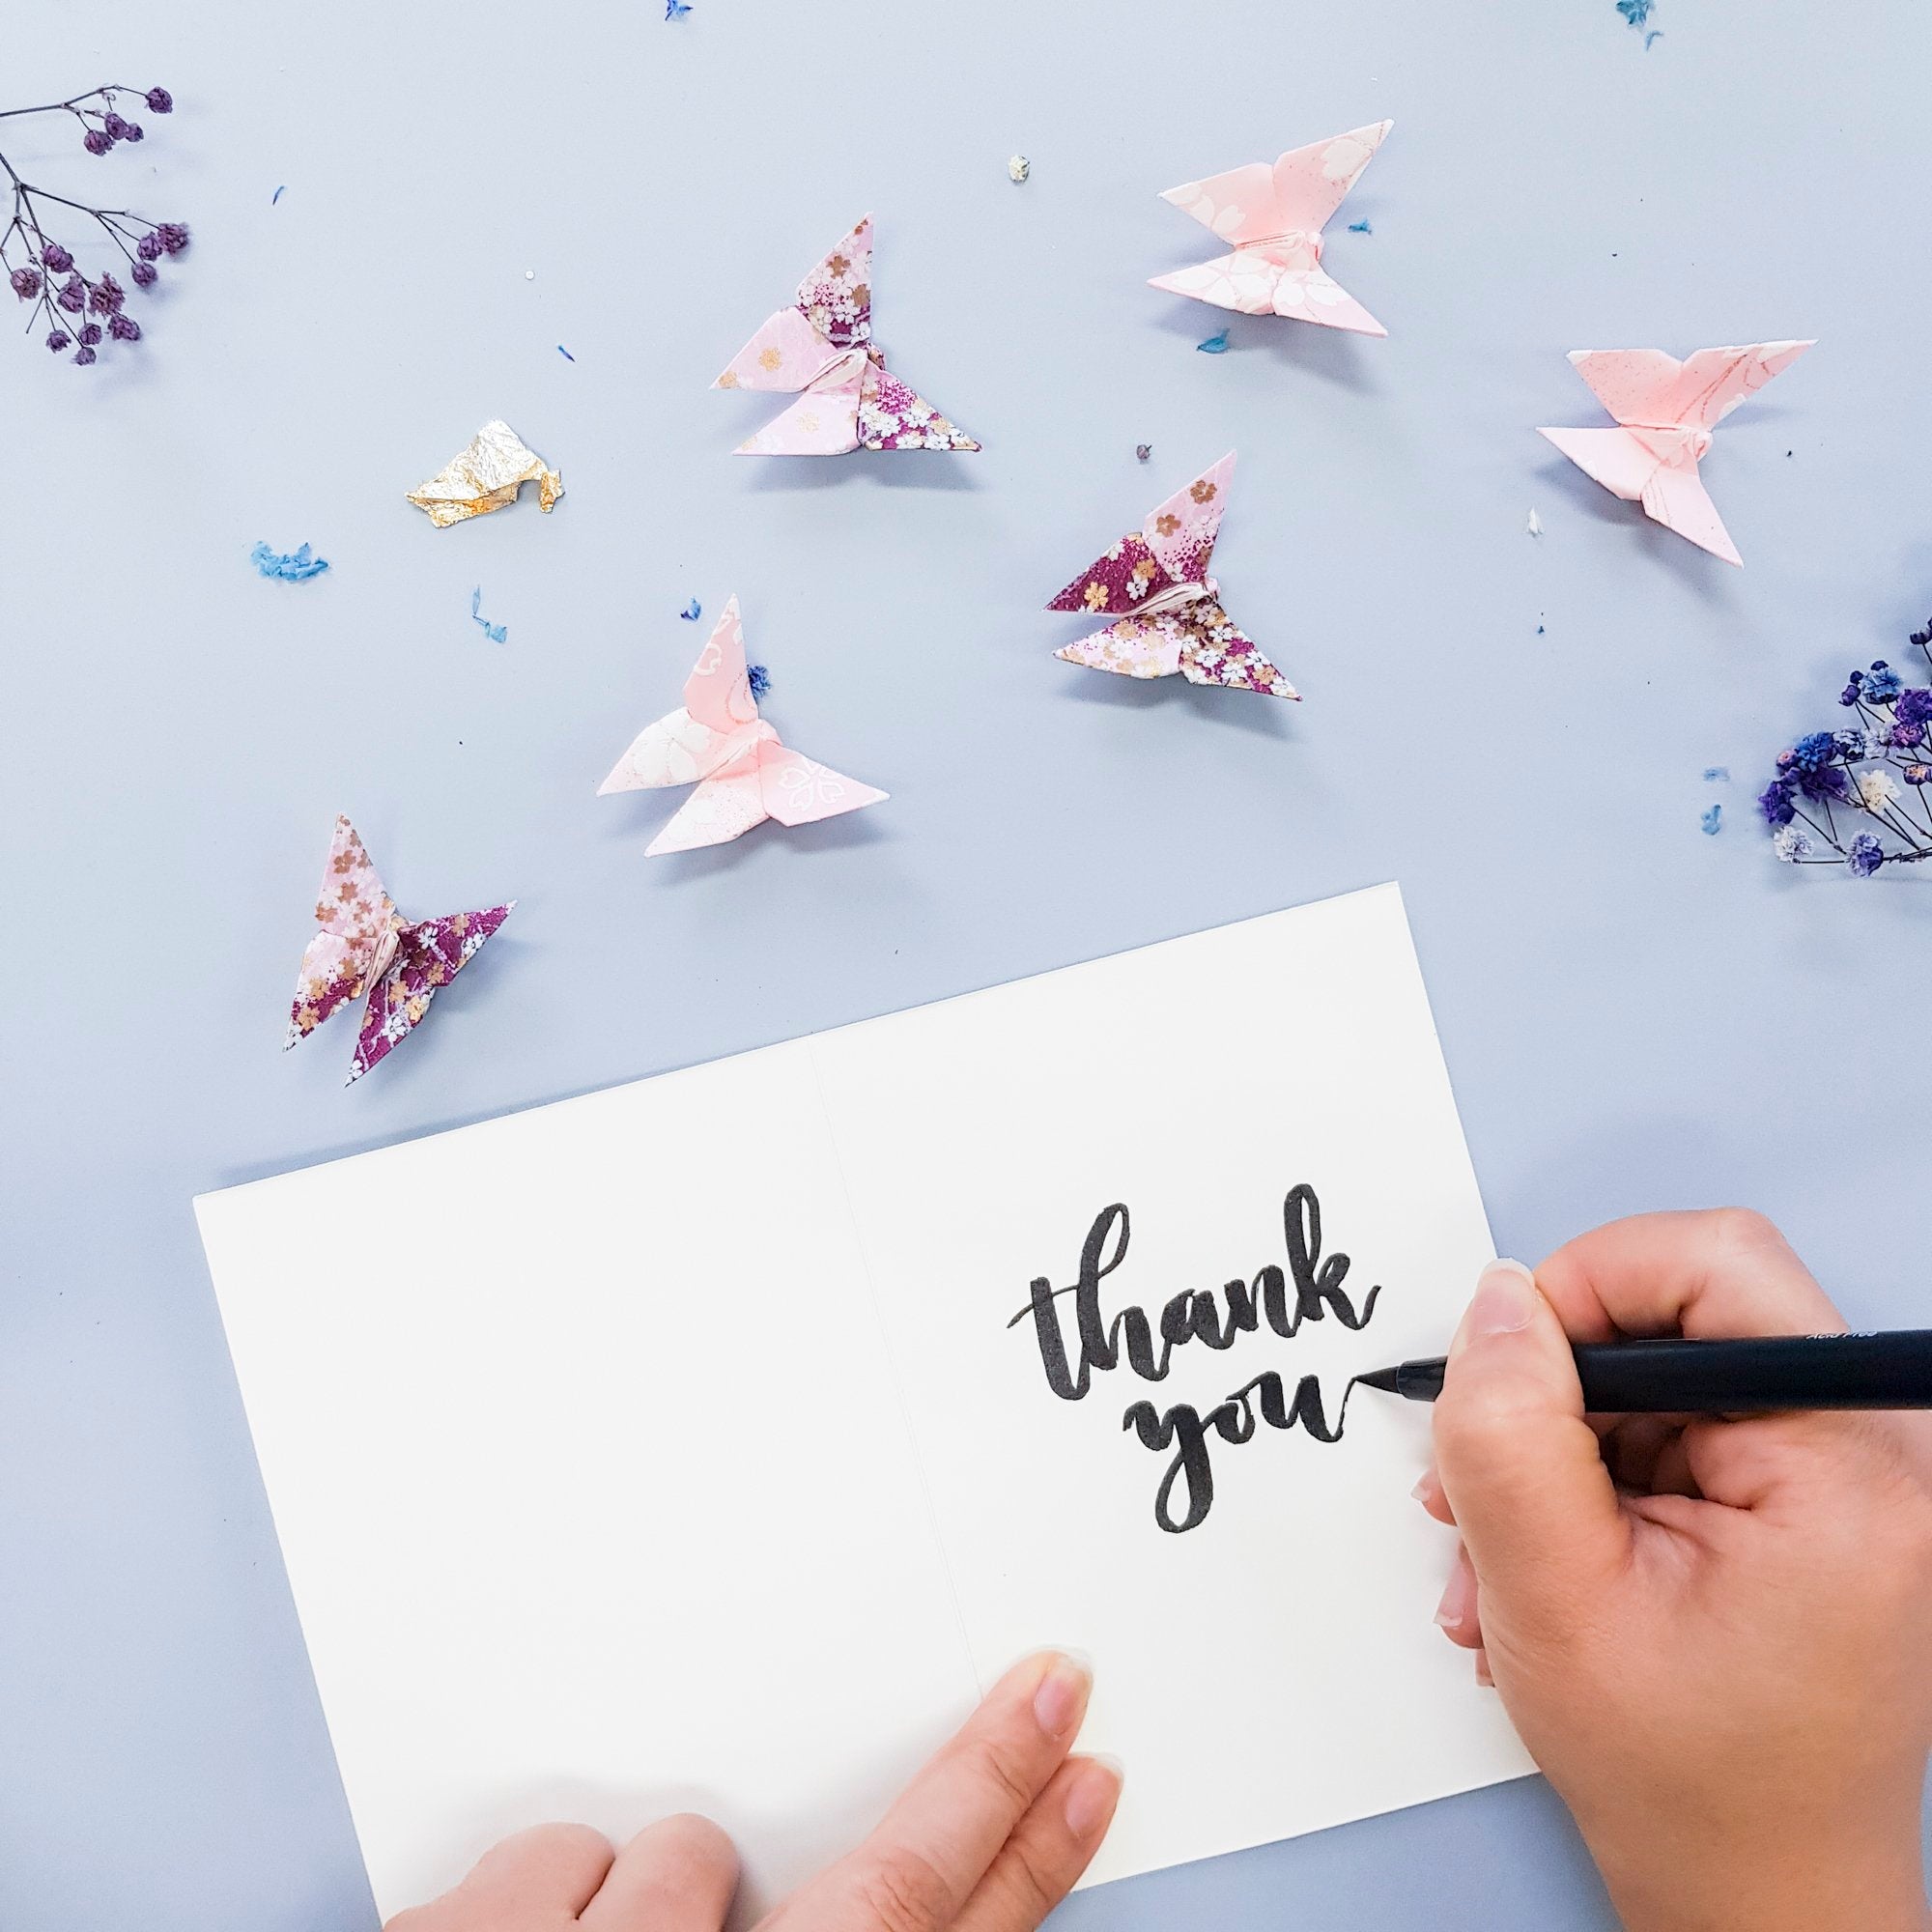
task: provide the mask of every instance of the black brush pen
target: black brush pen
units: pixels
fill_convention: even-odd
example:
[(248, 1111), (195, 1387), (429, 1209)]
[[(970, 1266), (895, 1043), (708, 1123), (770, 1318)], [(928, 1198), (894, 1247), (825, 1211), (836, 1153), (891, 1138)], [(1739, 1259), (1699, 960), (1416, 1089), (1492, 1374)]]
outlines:
[[(1746, 1413), (1768, 1410), (1932, 1409), (1932, 1329), (1885, 1333), (1710, 1339), (1662, 1338), (1577, 1345), (1573, 1349), (1586, 1410), (1593, 1413)], [(1416, 1401), (1435, 1401), (1441, 1391), (1445, 1360), (1439, 1357), (1408, 1361), (1355, 1377), (1360, 1383)]]

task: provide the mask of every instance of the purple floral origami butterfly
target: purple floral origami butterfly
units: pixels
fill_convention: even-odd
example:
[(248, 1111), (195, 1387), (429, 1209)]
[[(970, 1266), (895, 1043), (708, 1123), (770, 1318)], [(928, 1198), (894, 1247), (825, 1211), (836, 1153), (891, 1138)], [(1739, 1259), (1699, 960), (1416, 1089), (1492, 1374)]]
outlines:
[(1207, 573), (1236, 462), (1233, 451), (1147, 515), (1141, 530), (1122, 537), (1050, 602), (1049, 610), (1116, 616), (1106, 628), (1061, 648), (1055, 655), (1070, 663), (1139, 678), (1181, 674), (1192, 683), (1223, 686), (1292, 699), (1299, 696), (1286, 676), (1228, 616), (1220, 602), (1218, 582)]
[(501, 925), (516, 902), (417, 923), (405, 922), (386, 892), (350, 820), (338, 814), (315, 914), (320, 928), (304, 951), (286, 1045), (290, 1047), (318, 1028), (344, 1004), (369, 992), (347, 1085), (357, 1079), (400, 1042), (423, 1017), (432, 999)]

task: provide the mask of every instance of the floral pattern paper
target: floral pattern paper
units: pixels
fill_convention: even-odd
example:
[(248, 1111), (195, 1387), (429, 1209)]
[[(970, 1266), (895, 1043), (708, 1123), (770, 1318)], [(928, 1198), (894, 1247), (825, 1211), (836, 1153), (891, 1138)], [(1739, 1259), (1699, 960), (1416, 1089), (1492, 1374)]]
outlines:
[(353, 1084), (402, 1040), (423, 1017), (433, 998), (499, 928), (516, 902), (415, 923), (405, 922), (385, 890), (349, 818), (338, 814), (315, 912), (318, 928), (303, 955), (285, 1046), (292, 1047), (318, 1028), (345, 1004), (367, 993), (368, 997), (347, 1084)]
[(1614, 428), (1542, 428), (1539, 432), (1589, 475), (1624, 500), (1639, 501), (1646, 515), (1729, 563), (1742, 565), (1742, 559), (1700, 478), (1699, 468), (1718, 421), (1814, 345), (1805, 339), (1703, 349), (1681, 361), (1658, 350), (1575, 351), (1568, 357), (1618, 425)]
[(1274, 314), (1378, 337), (1387, 330), (1322, 269), (1323, 231), (1393, 126), (1386, 120), (1283, 154), (1272, 165), (1258, 162), (1164, 191), (1162, 198), (1184, 210), (1235, 247), (1233, 252), (1205, 264), (1150, 279), (1152, 286), (1243, 313)]
[(1220, 602), (1219, 585), (1206, 571), (1219, 528), (1236, 461), (1233, 451), (1149, 514), (1140, 531), (1123, 537), (1060, 593), (1047, 609), (1120, 615), (1106, 628), (1057, 651), (1058, 658), (1093, 668), (1144, 678), (1179, 674), (1195, 684), (1216, 685), (1292, 699), (1299, 695), (1281, 671), (1228, 616)]
[(804, 393), (796, 403), (737, 447), (738, 455), (837, 455), (859, 448), (975, 451), (981, 445), (889, 371), (871, 333), (871, 217), (867, 215), (805, 277), (793, 304), (771, 317), (716, 381), (714, 387)]
[(494, 420), (484, 425), (468, 446), (434, 476), (407, 494), (409, 500), (424, 510), (439, 529), (514, 503), (524, 481), (536, 482), (540, 508), (548, 514), (563, 493), (559, 472), (548, 468), (503, 420)]
[(787, 826), (801, 825), (881, 803), (889, 794), (824, 767), (786, 747), (760, 715), (748, 669), (738, 600), (731, 596), (684, 686), (685, 704), (641, 731), (599, 787), (599, 794), (695, 783), (696, 788), (646, 849), (646, 857), (731, 841), (769, 818)]

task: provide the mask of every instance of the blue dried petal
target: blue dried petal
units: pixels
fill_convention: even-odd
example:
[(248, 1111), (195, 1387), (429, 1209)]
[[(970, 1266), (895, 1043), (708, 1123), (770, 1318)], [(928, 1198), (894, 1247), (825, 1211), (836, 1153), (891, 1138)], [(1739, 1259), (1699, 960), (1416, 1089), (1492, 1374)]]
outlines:
[(1702, 775), (1706, 782), (1729, 782), (1731, 776), (1727, 767), (1719, 766), (1705, 768)]
[(1701, 816), (1701, 828), (1705, 835), (1716, 835), (1720, 829), (1722, 810), (1721, 804), (1718, 803), (1711, 806)]
[(556, 345), (558, 353), (574, 363), (576, 357), (560, 343)]
[(1197, 352), (1217, 355), (1226, 353), (1229, 347), (1229, 333), (1225, 328), (1216, 334), (1197, 344)]
[(701, 605), (696, 598), (693, 597), (679, 613), (682, 620), (696, 622), (701, 615)]
[(507, 634), (507, 624), (492, 624), (480, 614), (481, 589), (477, 586), (472, 590), (471, 616), (483, 631), (490, 641), (499, 643), (506, 641)]
[(304, 543), (293, 554), (276, 554), (263, 541), (256, 544), (249, 555), (262, 578), (292, 582), (304, 581), (319, 575), (329, 567), (327, 560), (313, 556), (311, 545)]
[(1349, 232), (1368, 235), (1373, 233), (1371, 222), (1365, 218), (1349, 224)]
[(754, 700), (762, 699), (769, 690), (771, 681), (767, 668), (761, 665), (754, 664), (748, 667), (747, 677), (749, 688)]
[(693, 8), (683, 0), (667, 0), (665, 18), (668, 21), (673, 21), (688, 15)]

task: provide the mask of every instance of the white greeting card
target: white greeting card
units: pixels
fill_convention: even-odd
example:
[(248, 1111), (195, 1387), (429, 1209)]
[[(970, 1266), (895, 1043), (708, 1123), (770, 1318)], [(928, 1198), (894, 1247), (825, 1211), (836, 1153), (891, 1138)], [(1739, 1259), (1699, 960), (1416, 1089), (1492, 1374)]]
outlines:
[(669, 1807), (703, 1808), (739, 1838), (754, 1908), (847, 1847), (1007, 1662), (1046, 1643), (1086, 1652), (1098, 1685), (1082, 1745), (1123, 1760), (1126, 1797), (1091, 1879), (1121, 1877), (1463, 1790), (1530, 1769), (1497, 1704), (1429, 1621), (1453, 1544), (1407, 1497), (1427, 1452), (1427, 1412), (1348, 1384), (1354, 1371), (1442, 1348), (1491, 1245), (1398, 895), (1387, 886), (202, 1198), (196, 1207), (290, 1577), (379, 1906), (386, 1915), (443, 1887), (497, 1833), (547, 1815), (580, 1816), (619, 1836)]

